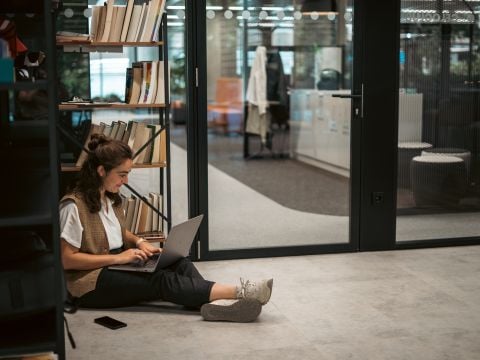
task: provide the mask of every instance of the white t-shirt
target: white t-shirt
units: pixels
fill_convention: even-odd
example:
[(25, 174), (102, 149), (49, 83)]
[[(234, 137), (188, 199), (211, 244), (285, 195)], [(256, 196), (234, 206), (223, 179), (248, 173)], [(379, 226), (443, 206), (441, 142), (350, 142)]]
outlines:
[[(81, 223), (77, 206), (73, 201), (66, 201), (60, 204), (60, 237), (76, 248), (80, 248), (82, 239), (83, 227)], [(102, 207), (99, 213), (100, 218), (106, 233), (110, 250), (119, 248), (123, 246), (121, 227), (112, 207), (112, 200), (107, 199), (107, 206), (102, 200)]]

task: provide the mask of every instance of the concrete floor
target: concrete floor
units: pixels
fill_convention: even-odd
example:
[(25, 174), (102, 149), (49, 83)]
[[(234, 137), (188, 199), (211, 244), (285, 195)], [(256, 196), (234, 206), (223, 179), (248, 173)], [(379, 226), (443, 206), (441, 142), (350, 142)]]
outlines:
[[(399, 251), (256, 259), (196, 263), (206, 278), (221, 282), (237, 282), (239, 276), (258, 278), (274, 277), (274, 291), (271, 299), (255, 323), (244, 324), (203, 322), (197, 311), (191, 311), (169, 304), (161, 304), (107, 311), (82, 310), (73, 315), (66, 315), (78, 347), (73, 351), (67, 342), (68, 359), (248, 359), (343, 359), (420, 359), (424, 360), (461, 359), (480, 359), (480, 246)], [(109, 330), (93, 323), (93, 318), (108, 315), (128, 323), (128, 327), (118, 330)]]

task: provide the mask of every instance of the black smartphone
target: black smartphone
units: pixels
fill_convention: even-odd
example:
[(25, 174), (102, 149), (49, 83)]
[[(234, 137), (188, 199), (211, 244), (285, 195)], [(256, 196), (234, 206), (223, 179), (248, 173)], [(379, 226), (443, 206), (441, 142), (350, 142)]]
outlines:
[(101, 325), (111, 329), (116, 329), (124, 327), (128, 326), (127, 325), (127, 324), (118, 320), (112, 318), (108, 316), (104, 316), (99, 318), (94, 319), (94, 322)]

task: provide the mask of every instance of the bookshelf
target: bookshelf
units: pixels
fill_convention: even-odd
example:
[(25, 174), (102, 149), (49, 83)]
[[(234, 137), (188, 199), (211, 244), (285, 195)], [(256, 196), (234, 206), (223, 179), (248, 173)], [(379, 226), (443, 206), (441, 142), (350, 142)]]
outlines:
[(0, 3), (0, 22), (15, 26), (14, 33), (25, 46), (28, 53), (43, 51), (45, 58), (38, 67), (43, 73), (37, 73), (36, 81), (31, 80), (34, 72), (29, 73), (29, 78), (0, 84), (0, 158), (3, 168), (0, 183), (3, 190), (0, 212), (0, 240), (4, 245), (0, 258), (0, 283), (3, 299), (0, 308), (0, 326), (3, 330), (0, 339), (0, 357), (13, 357), (37, 353), (53, 353), (60, 359), (65, 359), (63, 307), (63, 272), (60, 255), (58, 203), (59, 165), (56, 131), (57, 113), (57, 86), (55, 80), (55, 33), (52, 24), (58, 2), (50, 0), (34, 1), (18, 0)]
[[(136, 53), (139, 48), (158, 48), (158, 61), (154, 60), (135, 61), (135, 64), (149, 62), (157, 64), (158, 79), (154, 88), (159, 92), (162, 87), (163, 97), (154, 96), (152, 100), (147, 103), (111, 102), (96, 101), (90, 102), (58, 102), (58, 108), (59, 112), (68, 113), (81, 112), (83, 117), (87, 112), (86, 119), (92, 119), (94, 114), (104, 111), (122, 111), (122, 120), (102, 124), (106, 127), (111, 126), (116, 122), (121, 123), (127, 116), (129, 110), (137, 123), (144, 122), (135, 117), (136, 111), (148, 110), (148, 117), (153, 113), (155, 117), (154, 124), (148, 123), (144, 126), (159, 126), (138, 146), (135, 138), (134, 146), (129, 142), (135, 154), (140, 154), (144, 151), (151, 151), (147, 148), (152, 144), (152, 152), (156, 151), (157, 141), (161, 142), (161, 150), (160, 161), (147, 160), (143, 163), (134, 163), (133, 169), (157, 169), (159, 173), (159, 193), (163, 201), (158, 207), (154, 207), (153, 214), (157, 213), (162, 224), (169, 230), (171, 226), (170, 216), (171, 212), (170, 179), (170, 145), (169, 112), (169, 92), (167, 28), (167, 18), (164, 10), (165, 2), (158, 1), (160, 20), (157, 27), (158, 35), (152, 34), (152, 41), (140, 40), (140, 34), (136, 41), (98, 41), (93, 33), (93, 14), (90, 20), (90, 36), (94, 40), (65, 39), (63, 33), (73, 30), (67, 26), (61, 28), (56, 43), (59, 56), (63, 53), (83, 55), (88, 57), (88, 67), (92, 58), (90, 54), (95, 53), (109, 53), (112, 47), (130, 47)], [(62, 163), (60, 169), (65, 183), (72, 183), (82, 167), (78, 164), (80, 155), (75, 159), (76, 163)], [(85, 149), (90, 133), (83, 132), (84, 136), (76, 138), (75, 145), (78, 150)], [(139, 193), (129, 185), (125, 184), (131, 193), (145, 203), (149, 195)], [(61, 129), (62, 136), (70, 138), (72, 134), (65, 129)], [(91, 130), (102, 123), (91, 121)], [(91, 85), (88, 92), (85, 96), (92, 98)], [(134, 60), (129, 59), (129, 63), (133, 72)], [(131, 131), (130, 124), (125, 130), (125, 126), (121, 131)], [(122, 136), (113, 138), (127, 142)], [(126, 8), (130, 3), (134, 4), (133, 0), (128, 0)], [(138, 102), (141, 102), (142, 96), (139, 92)], [(109, 2), (101, 9), (107, 9)], [(109, 136), (108, 132), (101, 130), (105, 135)], [(78, 13), (82, 13), (84, 9), (79, 9)], [(163, 74), (162, 83), (159, 74)], [(147, 207), (153, 208), (150, 202)], [(86, 36), (79, 33), (79, 37)], [(145, 74), (144, 67), (141, 74)], [(98, 8), (94, 6), (89, 9)]]

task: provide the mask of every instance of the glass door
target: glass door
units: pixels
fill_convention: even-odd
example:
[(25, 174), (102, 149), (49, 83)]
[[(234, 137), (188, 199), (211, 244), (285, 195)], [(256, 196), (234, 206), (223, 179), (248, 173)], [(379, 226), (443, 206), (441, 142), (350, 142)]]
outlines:
[(446, 2), (402, 1), (401, 6), (399, 110), (398, 125), (398, 182), (396, 238), (398, 244), (422, 241), (439, 240), (449, 241), (452, 245), (480, 234), (478, 215), (480, 208), (480, 141), (480, 98), (479, 55), (480, 35), (478, 25), (478, 2), (452, 1)]
[(206, 129), (208, 169), (208, 248), (202, 253), (211, 257), (230, 257), (278, 253), (339, 251), (352, 250), (358, 248), (351, 234), (351, 193), (352, 189), (351, 156), (351, 101), (333, 95), (351, 95), (353, 67), (353, 9), (351, 1), (316, 1), (295, 2), (279, 0), (259, 1), (230, 1), (210, 0), (205, 2), (206, 54), (206, 96), (207, 110)]

